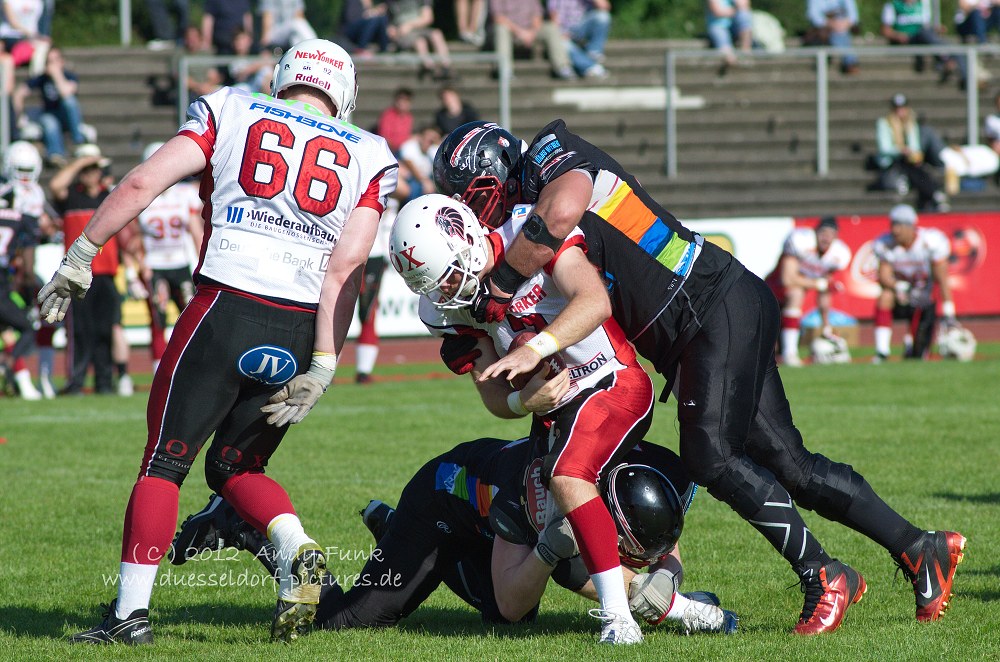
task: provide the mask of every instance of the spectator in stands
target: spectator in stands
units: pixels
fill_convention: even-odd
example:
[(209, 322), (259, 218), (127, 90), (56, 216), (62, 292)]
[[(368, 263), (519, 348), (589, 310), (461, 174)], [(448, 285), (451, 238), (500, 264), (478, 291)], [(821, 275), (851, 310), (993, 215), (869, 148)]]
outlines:
[[(838, 48), (850, 48), (852, 41), (852, 34), (858, 27), (859, 15), (855, 0), (807, 0), (806, 14), (811, 26), (803, 40), (803, 44), (808, 46), (827, 45)], [(852, 51), (846, 51), (841, 58), (841, 72), (850, 76), (859, 72), (858, 58)]]
[(374, 132), (385, 139), (392, 152), (396, 154), (404, 142), (412, 136), (413, 129), (412, 102), (413, 93), (409, 88), (401, 87), (395, 91), (392, 104), (382, 111), (378, 119)]
[[(931, 21), (930, 7), (922, 0), (891, 0), (883, 5), (880, 32), (891, 45), (940, 45), (944, 43)], [(934, 58), (936, 67), (941, 75), (941, 82), (946, 82), (956, 71), (960, 72), (960, 86), (964, 88), (965, 82), (965, 62), (954, 56), (936, 54)], [(914, 67), (918, 72), (924, 69), (924, 56), (915, 56)]]
[(439, 92), (439, 98), (441, 102), (441, 106), (435, 114), (435, 124), (443, 136), (448, 134), (457, 127), (480, 118), (478, 111), (472, 104), (464, 100), (456, 89), (450, 85), (444, 85)]
[[(436, 80), (446, 80), (452, 77), (449, 50), (442, 31), (434, 26), (434, 17), (431, 0), (388, 0), (390, 23), (388, 30), (389, 37), (401, 51), (413, 50), (421, 60), (419, 75), (421, 80), (429, 74)], [(432, 49), (437, 60), (430, 55)]]
[(228, 73), (231, 85), (251, 92), (268, 91), (264, 86), (264, 80), (269, 78), (275, 63), (270, 51), (265, 50), (259, 54), (252, 53), (253, 43), (253, 38), (251, 34), (241, 28), (234, 36), (233, 48), (234, 54), (237, 58), (228, 64)]
[(544, 19), (542, 6), (538, 0), (491, 0), (490, 7), (493, 24), (497, 55), (510, 63), (517, 48), (532, 55), (539, 40), (544, 43), (554, 78), (568, 80), (577, 77), (571, 66), (566, 44), (559, 28), (555, 23)]
[(982, 44), (987, 42), (988, 30), (994, 30), (1000, 33), (1000, 3), (996, 0), (958, 0), (955, 18), (956, 31), (964, 43), (970, 38), (974, 38), (976, 43)]
[(147, 42), (147, 47), (151, 50), (160, 50), (182, 46), (184, 43), (185, 31), (188, 25), (189, 7), (188, 0), (171, 0), (170, 4), (173, 12), (168, 11), (166, 0), (146, 0), (147, 8), (154, 38)]
[(738, 43), (741, 51), (748, 54), (752, 48), (752, 36), (751, 9), (749, 0), (706, 0), (705, 11), (707, 33), (712, 46), (722, 53), (723, 61), (719, 71), (720, 75), (724, 75), (730, 67), (736, 64), (737, 60), (734, 50), (734, 43)]
[(920, 210), (943, 211), (947, 209), (947, 199), (925, 160), (918, 123), (910, 109), (907, 97), (897, 92), (890, 100), (891, 110), (887, 115), (878, 119), (876, 123), (877, 161), (880, 169), (882, 188), (895, 191), (904, 196), (911, 188), (916, 188), (918, 196), (917, 205)]
[(604, 51), (611, 25), (611, 0), (548, 0), (547, 7), (550, 19), (558, 25), (563, 34), (571, 63), (576, 73), (581, 76), (595, 78), (604, 78), (607, 74), (603, 64), (605, 59)]
[[(67, 69), (60, 49), (53, 47), (47, 51), (44, 73), (28, 79), (17, 87), (14, 96), (14, 107), (17, 114), (23, 112), (41, 126), (43, 140), (46, 150), (46, 159), (49, 164), (61, 168), (67, 163), (63, 133), (68, 133), (74, 145), (80, 145), (88, 141), (82, 130), (82, 113), (77, 96), (78, 78), (71, 70)], [(41, 94), (42, 108), (25, 110), (25, 100), (32, 91), (37, 91)]]
[(300, 41), (317, 38), (317, 34), (305, 16), (305, 0), (260, 0), (258, 5), (261, 21), (260, 43), (267, 48), (286, 50), (289, 46)]
[(995, 112), (987, 116), (984, 122), (984, 137), (986, 141), (994, 151), (1000, 154), (1000, 91), (995, 95)]
[(44, 67), (44, 56), (50, 40), (39, 32), (39, 27), (45, 8), (44, 0), (21, 0), (17, 2), (2, 0), (2, 20), (0, 20), (0, 64), (3, 88), (8, 95), (14, 91), (14, 68), (32, 63), (31, 75), (38, 75)]
[(409, 169), (411, 176), (408, 182), (410, 189), (410, 200), (423, 194), (437, 192), (433, 180), (433, 160), (442, 139), (442, 134), (435, 125), (429, 124), (423, 126), (409, 139), (400, 148), (398, 158), (400, 163)]
[(342, 8), (341, 21), (341, 30), (344, 34), (356, 47), (352, 54), (355, 60), (371, 55), (369, 44), (377, 43), (380, 52), (386, 52), (389, 46), (387, 5), (383, 2), (375, 2), (371, 0), (346, 0)]
[(485, 39), (486, 0), (455, 0), (454, 9), (457, 29), (460, 40), (479, 48), (483, 47)]
[(253, 17), (251, 11), (250, 0), (205, 0), (205, 4), (201, 24), (202, 40), (205, 48), (212, 47), (218, 55), (227, 55), (233, 53), (234, 36), (239, 29), (253, 35)]

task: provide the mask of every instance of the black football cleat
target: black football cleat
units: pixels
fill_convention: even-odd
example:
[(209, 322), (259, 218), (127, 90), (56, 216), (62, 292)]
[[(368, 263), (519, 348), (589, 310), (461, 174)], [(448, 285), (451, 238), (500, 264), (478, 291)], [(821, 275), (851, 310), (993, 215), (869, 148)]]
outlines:
[(212, 494), (206, 506), (200, 511), (187, 517), (182, 524), (171, 545), (168, 555), (172, 564), (181, 565), (207, 551), (218, 551), (227, 547), (249, 551), (254, 554), (260, 556), (261, 549), (267, 545), (266, 537), (247, 523), (223, 497), (217, 494)]
[(108, 604), (102, 604), (104, 618), (100, 625), (88, 630), (72, 635), (68, 641), (72, 644), (117, 644), (132, 645), (153, 644), (153, 637), (147, 609), (140, 609), (133, 611), (126, 619), (118, 619), (115, 614), (115, 607), (117, 599)]
[(370, 530), (377, 544), (385, 534), (388, 529), (390, 520), (396, 510), (379, 500), (371, 500), (366, 508), (359, 512), (365, 525)]
[(937, 621), (950, 605), (952, 594), (952, 584), (956, 568), (963, 561), (966, 538), (957, 532), (935, 531), (926, 531), (897, 558), (898, 565), (913, 586), (916, 600), (916, 620), (921, 621)]

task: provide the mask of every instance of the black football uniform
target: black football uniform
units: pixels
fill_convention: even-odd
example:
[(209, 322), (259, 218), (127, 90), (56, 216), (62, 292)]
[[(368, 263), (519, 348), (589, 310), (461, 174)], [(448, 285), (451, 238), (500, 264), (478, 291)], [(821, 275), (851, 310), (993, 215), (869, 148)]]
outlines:
[(0, 184), (0, 329), (11, 328), (21, 334), (12, 349), (11, 358), (19, 358), (30, 352), (34, 342), (33, 326), (28, 316), (28, 311), (16, 304), (11, 295), (16, 290), (14, 268), (15, 258), (20, 251), (32, 248), (38, 244), (40, 235), (37, 218), (23, 213), (15, 203), (15, 188), (9, 183)]

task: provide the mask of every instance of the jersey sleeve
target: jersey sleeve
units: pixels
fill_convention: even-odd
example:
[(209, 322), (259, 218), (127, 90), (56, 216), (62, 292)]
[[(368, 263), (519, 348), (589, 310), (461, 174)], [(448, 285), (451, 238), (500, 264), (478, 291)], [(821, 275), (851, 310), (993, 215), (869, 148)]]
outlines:
[(830, 260), (831, 271), (840, 271), (847, 268), (850, 264), (852, 257), (852, 252), (849, 245), (838, 239), (834, 241), (829, 250), (831, 254), (829, 258)]
[(889, 245), (887, 235), (883, 235), (877, 238), (876, 238), (872, 245), (872, 251), (876, 259), (880, 262), (888, 261)]
[(925, 235), (926, 239), (926, 244), (929, 256), (932, 262), (936, 262), (950, 257), (950, 243), (946, 235), (942, 232), (934, 228), (928, 228)]
[(215, 146), (217, 126), (216, 120), (229, 88), (223, 88), (215, 92), (198, 98), (189, 105), (187, 112), (187, 120), (178, 131), (178, 135), (184, 135), (195, 141), (202, 150), (209, 162)]
[(430, 333), (436, 337), (443, 337), (447, 335), (473, 335), (477, 337), (484, 337), (488, 334), (483, 330), (476, 327), (468, 311), (464, 309), (450, 310), (442, 310), (437, 308), (427, 296), (421, 296), (418, 303), (418, 314), (421, 321)]
[(526, 154), (523, 172), (522, 191), (525, 198), (531, 202), (536, 202), (543, 187), (561, 175), (573, 170), (583, 170), (595, 177), (599, 168), (587, 158), (583, 141), (567, 129), (563, 120), (556, 120), (541, 130), (530, 145)]
[(785, 239), (782, 249), (782, 254), (788, 256), (799, 258), (802, 257), (797, 242), (798, 232), (792, 231)]
[(380, 137), (376, 137), (380, 152), (375, 174), (370, 181), (368, 187), (362, 195), (357, 207), (368, 207), (374, 209), (381, 215), (388, 204), (389, 196), (394, 192), (397, 185), (398, 173), (398, 163), (384, 139)]

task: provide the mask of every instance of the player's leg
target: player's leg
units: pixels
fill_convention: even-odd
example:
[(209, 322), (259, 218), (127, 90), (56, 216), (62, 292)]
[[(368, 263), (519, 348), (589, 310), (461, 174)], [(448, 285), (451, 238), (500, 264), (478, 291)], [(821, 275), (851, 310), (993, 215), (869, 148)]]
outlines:
[[(21, 397), (28, 400), (39, 400), (42, 396), (34, 386), (29, 373), (23, 359), (29, 354), (34, 345), (34, 331), (26, 310), (18, 306), (11, 298), (11, 291), (0, 283), (0, 329), (8, 327), (18, 332), (19, 337), (12, 345), (4, 348), (5, 358), (11, 364), (13, 377), (17, 385)], [(0, 280), (6, 277), (0, 275)]]
[(863, 579), (851, 569), (829, 557), (796, 510), (789, 495), (772, 474), (748, 457), (745, 447), (767, 370), (774, 369), (773, 347), (778, 333), (778, 305), (772, 294), (760, 280), (747, 271), (703, 323), (702, 329), (682, 352), (678, 391), (681, 458), (690, 477), (741, 515), (792, 565), (806, 590), (806, 600), (796, 631), (807, 634), (837, 629), (849, 604), (859, 599), (865, 588)]
[(801, 334), (801, 327), (802, 309), (806, 291), (800, 287), (784, 288), (784, 300), (781, 310), (781, 326), (780, 341), (783, 364), (792, 367), (797, 367), (802, 365), (798, 350)]
[(883, 288), (877, 299), (874, 324), (875, 362), (885, 361), (891, 355), (892, 324), (893, 320), (893, 309), (896, 301), (895, 294), (891, 289)]
[(151, 340), (150, 347), (154, 374), (163, 356), (167, 345), (165, 332), (166, 326), (166, 310), (169, 293), (169, 285), (160, 271), (154, 270), (150, 282), (146, 284), (149, 295), (147, 302), (150, 318), (150, 326)]
[(356, 346), (356, 381), (360, 384), (366, 383), (370, 380), (378, 355), (378, 337), (376, 327), (376, 321), (378, 306), (378, 294), (384, 268), (384, 259), (380, 257), (373, 257), (368, 260), (365, 270), (358, 302), (358, 316), (361, 323), (361, 327)]
[(911, 338), (911, 342), (905, 354), (905, 358), (926, 359), (929, 355), (934, 336), (934, 332), (937, 319), (936, 303), (932, 301), (925, 305), (913, 307), (913, 312), (909, 322), (909, 334)]

